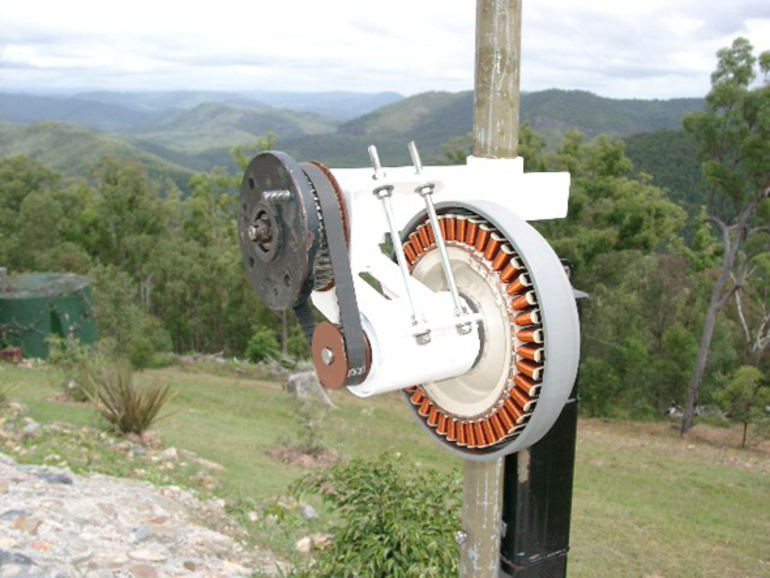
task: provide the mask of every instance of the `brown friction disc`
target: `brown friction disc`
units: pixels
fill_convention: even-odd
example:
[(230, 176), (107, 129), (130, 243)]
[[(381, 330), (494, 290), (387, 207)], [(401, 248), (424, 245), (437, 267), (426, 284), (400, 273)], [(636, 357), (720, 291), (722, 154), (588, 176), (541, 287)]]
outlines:
[[(331, 390), (341, 389), (347, 384), (349, 365), (345, 350), (343, 333), (339, 327), (329, 322), (325, 322), (317, 325), (314, 331), (312, 342), (312, 356), (315, 368), (322, 386)], [(371, 347), (368, 339), (364, 333), (366, 356), (366, 375), (371, 370)]]

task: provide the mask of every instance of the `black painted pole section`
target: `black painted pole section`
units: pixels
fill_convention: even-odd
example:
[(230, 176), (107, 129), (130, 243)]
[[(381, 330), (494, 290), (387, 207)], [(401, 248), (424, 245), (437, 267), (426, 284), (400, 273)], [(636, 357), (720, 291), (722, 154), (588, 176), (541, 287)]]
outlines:
[[(570, 397), (554, 426), (543, 439), (529, 448), (505, 458), (503, 502), (503, 535), (501, 539), (501, 568), (504, 576), (512, 578), (564, 578), (567, 574), (567, 559), (569, 543), (578, 415), (578, 384), (577, 379)], [(580, 299), (586, 296), (576, 292), (576, 298)]]

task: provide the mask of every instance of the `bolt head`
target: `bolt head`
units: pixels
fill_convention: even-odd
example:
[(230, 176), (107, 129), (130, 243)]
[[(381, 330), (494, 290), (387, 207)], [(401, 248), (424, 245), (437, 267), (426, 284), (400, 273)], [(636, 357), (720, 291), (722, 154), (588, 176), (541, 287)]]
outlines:
[(455, 540), (457, 544), (462, 545), (466, 543), (468, 536), (466, 532), (462, 530), (461, 530), (455, 533)]
[(326, 366), (330, 366), (334, 361), (334, 355), (333, 351), (329, 348), (324, 348), (321, 353), (321, 357), (322, 361)]

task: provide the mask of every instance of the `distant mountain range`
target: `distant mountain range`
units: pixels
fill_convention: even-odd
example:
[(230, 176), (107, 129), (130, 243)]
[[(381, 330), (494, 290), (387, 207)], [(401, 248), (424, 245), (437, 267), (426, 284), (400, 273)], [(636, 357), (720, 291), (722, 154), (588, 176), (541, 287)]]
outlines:
[[(454, 138), (469, 135), (472, 125), (473, 93), (428, 92), (405, 98), (395, 93), (290, 93), (270, 92), (230, 93), (189, 91), (124, 93), (94, 92), (67, 97), (0, 94), (0, 124), (0, 151), (0, 157), (24, 153), (68, 174), (82, 174), (93, 161), (106, 154), (124, 158), (134, 158), (154, 174), (165, 174), (183, 185), (193, 172), (208, 171), (214, 166), (231, 166), (230, 149), (236, 145), (252, 144), (269, 130), (279, 136), (279, 148), (303, 159), (318, 159), (332, 166), (363, 166), (368, 164), (367, 145), (377, 144), (385, 164), (405, 164), (409, 160), (406, 145), (409, 140), (417, 140), (426, 163), (443, 161), (442, 144)], [(579, 130), (591, 138), (599, 134), (621, 137), (657, 130), (679, 130), (684, 114), (703, 108), (702, 99), (648, 100), (615, 100), (580, 91), (549, 90), (521, 95), (522, 121), (528, 123), (555, 148), (566, 130)]]

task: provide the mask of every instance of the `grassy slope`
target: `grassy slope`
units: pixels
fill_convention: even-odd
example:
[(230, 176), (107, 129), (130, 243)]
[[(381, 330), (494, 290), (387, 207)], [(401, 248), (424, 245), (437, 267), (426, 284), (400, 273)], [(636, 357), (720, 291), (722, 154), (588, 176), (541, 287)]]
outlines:
[[(767, 576), (770, 569), (770, 449), (741, 451), (732, 448), (739, 440), (737, 431), (712, 430), (698, 425), (693, 438), (681, 442), (673, 429), (664, 424), (635, 424), (586, 420), (580, 423), (572, 534), (571, 577), (703, 576), (726, 577)], [(181, 391), (173, 404), (178, 413), (158, 426), (166, 444), (188, 449), (228, 467), (225, 479), (233, 495), (264, 497), (282, 492), (289, 481), (303, 472), (283, 465), (266, 456), (265, 450), (293, 436), (293, 410), (278, 384), (171, 368), (142, 374), (142, 380), (168, 382)], [(403, 402), (395, 395), (363, 402), (343, 393), (334, 396), (341, 409), (330, 415), (324, 427), (331, 446), (339, 446), (344, 456), (375, 457), (385, 450), (401, 451), (415, 461), (448, 470), (460, 464), (432, 442), (413, 420)], [(44, 371), (4, 370), (5, 380), (21, 384), (13, 396), (30, 405), (32, 417), (42, 421), (56, 419), (83, 425), (96, 423), (92, 410), (85, 407), (67, 406), (43, 399), (53, 393)], [(707, 443), (697, 437), (718, 435), (718, 440)]]
[(84, 176), (93, 165), (103, 156), (133, 160), (145, 167), (152, 178), (172, 178), (183, 189), (194, 171), (165, 160), (148, 152), (138, 149), (121, 138), (96, 133), (84, 128), (57, 122), (43, 122), (26, 126), (0, 123), (0, 158), (21, 155), (30, 157), (67, 176)]

